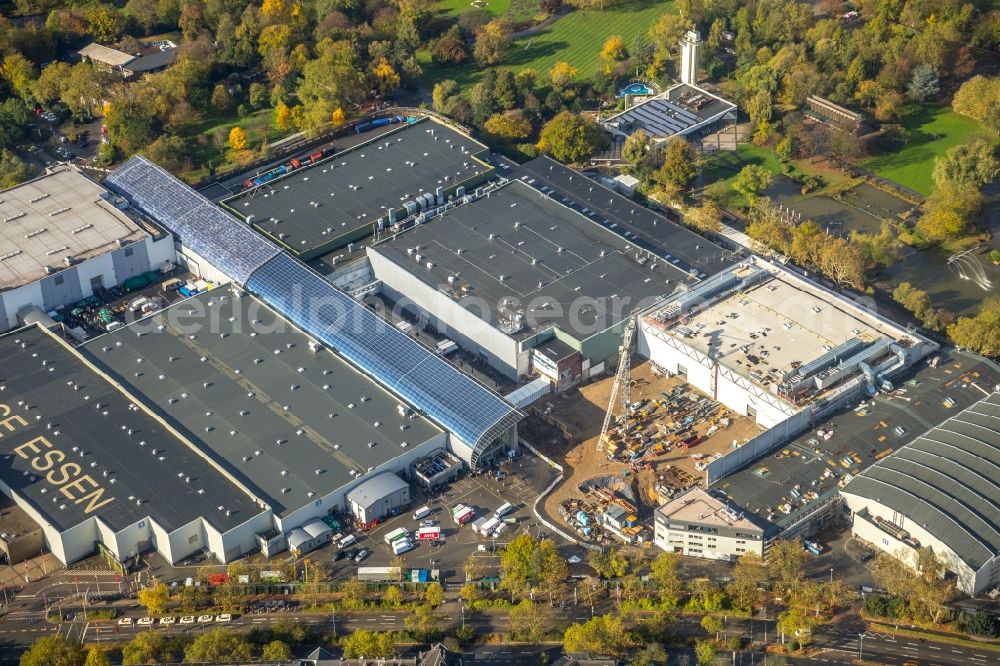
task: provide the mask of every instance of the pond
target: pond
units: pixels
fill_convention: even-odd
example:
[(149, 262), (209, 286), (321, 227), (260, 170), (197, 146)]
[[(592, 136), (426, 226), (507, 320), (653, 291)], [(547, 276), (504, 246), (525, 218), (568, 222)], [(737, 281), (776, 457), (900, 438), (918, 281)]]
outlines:
[(882, 219), (898, 218), (913, 207), (910, 203), (867, 184), (861, 184), (843, 193), (839, 199), (826, 195), (817, 195), (791, 201), (797, 192), (797, 185), (785, 177), (777, 178), (767, 193), (778, 202), (785, 202), (804, 219), (811, 219), (831, 234), (847, 236), (852, 230), (867, 233), (879, 233)]
[(879, 274), (878, 284), (889, 293), (901, 282), (906, 281), (927, 292), (935, 306), (943, 307), (957, 315), (973, 315), (977, 313), (981, 304), (986, 298), (1000, 294), (1000, 267), (993, 265), (989, 255), (989, 247), (954, 254), (935, 248), (919, 252), (911, 249), (903, 259)]

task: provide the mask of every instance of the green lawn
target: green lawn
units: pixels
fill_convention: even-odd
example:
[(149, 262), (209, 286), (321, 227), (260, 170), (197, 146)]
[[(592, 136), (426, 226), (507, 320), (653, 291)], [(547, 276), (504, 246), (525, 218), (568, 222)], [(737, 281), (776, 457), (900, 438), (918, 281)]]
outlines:
[[(225, 145), (230, 130), (235, 126), (239, 126), (246, 131), (248, 148), (255, 150), (259, 148), (264, 139), (272, 143), (292, 133), (292, 130), (284, 131), (278, 130), (273, 123), (274, 110), (269, 107), (254, 112), (245, 118), (235, 118), (224, 120), (216, 117), (205, 119), (195, 127), (196, 133), (203, 135), (204, 139), (196, 144), (192, 161), (194, 165), (193, 169), (182, 176), (187, 180), (193, 182), (208, 176), (208, 163), (213, 164), (217, 170), (225, 170), (235, 166), (229, 159), (232, 155)], [(223, 144), (220, 149), (219, 138)]]
[(935, 157), (944, 154), (947, 149), (977, 135), (988, 136), (979, 124), (970, 119), (955, 113), (947, 107), (929, 104), (910, 106), (901, 122), (909, 132), (908, 143), (904, 148), (894, 153), (876, 156), (866, 161), (865, 166), (879, 175), (928, 196), (933, 189), (932, 176)]
[[(541, 77), (546, 77), (549, 69), (558, 61), (566, 61), (578, 69), (578, 79), (591, 77), (600, 65), (598, 54), (605, 39), (612, 35), (621, 35), (626, 45), (631, 45), (636, 35), (646, 33), (657, 18), (673, 8), (673, 1), (638, 0), (602, 10), (576, 10), (537, 34), (516, 41), (500, 66), (518, 70), (529, 68), (536, 70)], [(425, 69), (424, 80), (431, 86), (438, 80), (453, 78), (464, 88), (477, 82), (482, 71), (473, 61), (456, 68), (440, 68), (433, 65), (426, 51), (417, 55)], [(442, 0), (449, 3), (457, 3), (459, 0)]]
[(758, 146), (748, 143), (738, 145), (736, 151), (720, 151), (706, 157), (703, 166), (703, 181), (706, 187), (712, 186), (710, 191), (721, 197), (721, 203), (727, 207), (736, 207), (746, 205), (745, 197), (731, 188), (738, 173), (745, 165), (752, 164), (763, 167), (775, 175), (781, 172), (780, 165), (771, 148)]
[(492, 16), (500, 16), (507, 13), (511, 4), (511, 0), (481, 0), (481, 4), (474, 5), (470, 0), (439, 0), (434, 5), (440, 13), (449, 16), (457, 16), (470, 10), (478, 8), (486, 11)]

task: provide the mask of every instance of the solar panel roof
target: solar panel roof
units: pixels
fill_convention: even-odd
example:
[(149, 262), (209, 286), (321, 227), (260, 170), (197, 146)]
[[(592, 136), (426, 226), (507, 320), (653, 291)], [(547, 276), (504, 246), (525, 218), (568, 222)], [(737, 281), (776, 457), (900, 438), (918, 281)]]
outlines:
[(425, 412), (430, 417), (474, 448), (474, 459), (496, 439), (519, 421), (524, 415), (497, 395), (335, 287), (309, 268), (286, 254), (280, 254), (251, 275), (245, 286), (259, 295), (271, 306), (369, 374)]
[(131, 204), (168, 228), (181, 242), (238, 283), (244, 284), (250, 273), (280, 251), (278, 247), (253, 232), (249, 227), (216, 206), (206, 198), (142, 156), (135, 156), (115, 171), (103, 182), (109, 189), (122, 196)]

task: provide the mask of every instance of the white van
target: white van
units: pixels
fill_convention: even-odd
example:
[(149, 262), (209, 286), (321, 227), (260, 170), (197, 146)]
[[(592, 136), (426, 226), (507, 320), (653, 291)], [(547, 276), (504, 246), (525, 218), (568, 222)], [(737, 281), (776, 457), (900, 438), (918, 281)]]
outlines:
[(431, 514), (431, 510), (428, 506), (424, 505), (417, 509), (413, 514), (413, 520), (420, 520)]
[(358, 540), (355, 534), (349, 534), (341, 539), (337, 544), (338, 548), (342, 549), (347, 547), (353, 544)]
[(404, 539), (402, 540), (398, 540), (392, 543), (393, 554), (397, 556), (412, 550), (416, 545), (408, 539)]
[(505, 503), (497, 509), (494, 515), (498, 519), (502, 518), (513, 511), (515, 507), (511, 502)]

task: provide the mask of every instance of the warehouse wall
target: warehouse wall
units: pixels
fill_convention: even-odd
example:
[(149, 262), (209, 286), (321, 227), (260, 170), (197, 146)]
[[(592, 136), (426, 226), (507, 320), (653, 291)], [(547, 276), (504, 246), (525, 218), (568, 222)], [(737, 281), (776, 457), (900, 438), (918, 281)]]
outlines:
[[(230, 529), (221, 535), (222, 550), (214, 551), (225, 562), (229, 562), (240, 557), (258, 546), (255, 534), (274, 528), (274, 518), (272, 512), (268, 510), (254, 516), (245, 522)], [(205, 522), (204, 532), (216, 531)], [(194, 551), (193, 547), (187, 554)]]
[(702, 361), (671, 346), (651, 333), (647, 332), (648, 324), (643, 322), (639, 325), (637, 350), (639, 354), (648, 358), (671, 373), (679, 374), (682, 367), (686, 370), (688, 383), (709, 396), (713, 396), (712, 383), (712, 376), (715, 370), (710, 366), (703, 365)]
[[(353, 480), (343, 486), (307, 505), (289, 512), (280, 517), (276, 516), (275, 521), (279, 530), (286, 532), (305, 523), (314, 518), (326, 516), (330, 511), (336, 509), (343, 510), (347, 508), (345, 496), (348, 491), (358, 485), (359, 480)], [(367, 478), (383, 471), (391, 471), (405, 479), (411, 465), (417, 458), (425, 456), (436, 449), (445, 448), (447, 443), (447, 433), (441, 432), (418, 446), (410, 445), (404, 449), (399, 447), (401, 455), (374, 469), (362, 478)]]
[[(395, 300), (407, 300), (412, 308), (421, 310), (429, 316), (432, 323), (448, 337), (465, 349), (473, 353), (485, 352), (491, 365), (504, 374), (514, 379), (528, 371), (529, 356), (527, 352), (519, 354), (517, 341), (504, 334), (445, 294), (423, 282), (407, 268), (381, 254), (376, 247), (368, 247), (368, 253), (376, 278), (382, 280), (384, 291)], [(498, 304), (492, 303), (488, 306), (494, 308)]]

